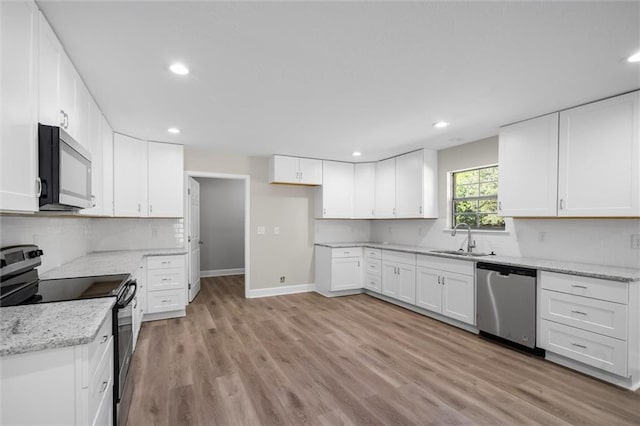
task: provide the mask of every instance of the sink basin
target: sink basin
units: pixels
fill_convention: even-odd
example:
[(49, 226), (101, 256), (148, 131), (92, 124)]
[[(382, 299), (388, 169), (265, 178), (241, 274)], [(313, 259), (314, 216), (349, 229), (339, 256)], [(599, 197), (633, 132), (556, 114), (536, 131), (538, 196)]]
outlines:
[(466, 252), (459, 250), (432, 250), (431, 253), (444, 254), (460, 256), (471, 257), (479, 257), (486, 256), (489, 254), (485, 253), (482, 253)]

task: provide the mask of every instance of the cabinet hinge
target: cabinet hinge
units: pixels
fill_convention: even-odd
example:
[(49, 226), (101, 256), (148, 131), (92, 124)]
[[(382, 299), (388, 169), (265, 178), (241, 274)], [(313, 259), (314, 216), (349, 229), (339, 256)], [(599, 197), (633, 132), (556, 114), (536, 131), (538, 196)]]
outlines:
[(191, 193), (191, 191), (189, 187), (188, 189), (188, 195), (192, 194)]

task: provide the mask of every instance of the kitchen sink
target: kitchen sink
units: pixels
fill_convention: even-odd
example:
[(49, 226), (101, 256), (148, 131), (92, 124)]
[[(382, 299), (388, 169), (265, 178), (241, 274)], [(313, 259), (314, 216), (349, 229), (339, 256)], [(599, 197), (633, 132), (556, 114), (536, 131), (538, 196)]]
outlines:
[(487, 256), (490, 254), (485, 253), (481, 253), (467, 252), (459, 250), (432, 250), (431, 253), (444, 254), (461, 256), (470, 257), (478, 257)]

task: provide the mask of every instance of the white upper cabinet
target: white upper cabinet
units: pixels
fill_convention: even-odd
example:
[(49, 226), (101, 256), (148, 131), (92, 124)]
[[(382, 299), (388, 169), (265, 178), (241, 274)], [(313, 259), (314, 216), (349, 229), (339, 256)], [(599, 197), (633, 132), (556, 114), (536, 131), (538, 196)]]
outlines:
[(89, 98), (89, 116), (87, 120), (87, 140), (89, 144), (87, 148), (91, 151), (92, 173), (92, 207), (80, 211), (81, 214), (92, 215), (102, 215), (104, 202), (103, 197), (103, 177), (104, 171), (103, 154), (102, 115), (94, 101)]
[(148, 145), (148, 217), (183, 217), (183, 176), (184, 172), (183, 157), (183, 146), (174, 144), (149, 142)]
[(625, 216), (640, 216), (640, 135), (638, 131), (640, 119), (640, 92), (635, 92), (615, 97), (560, 112), (559, 149), (558, 209), (559, 216), (600, 216), (604, 217)]
[(354, 169), (355, 169), (354, 186), (354, 207), (353, 218), (370, 219), (374, 217), (375, 199), (375, 163), (356, 163)]
[(0, 143), (0, 210), (33, 212), (38, 210), (37, 177), (37, 112), (38, 80), (37, 76), (38, 52), (38, 11), (33, 1), (20, 1), (12, 2), (2, 1), (0, 5), (0, 34), (2, 58), (0, 62), (1, 70), (1, 83), (0, 92), (4, 106), (1, 110)]
[(269, 160), (269, 183), (299, 184), (304, 185), (322, 185), (323, 178), (322, 175), (322, 160), (294, 157), (279, 155), (274, 155)]
[(124, 217), (141, 217), (147, 215), (147, 170), (148, 146), (147, 142), (116, 133), (114, 137), (113, 147), (114, 157), (114, 215)]
[(316, 218), (351, 218), (353, 214), (354, 190), (354, 164), (352, 163), (329, 161), (322, 161), (323, 167), (322, 172), (323, 180), (323, 184), (316, 189), (316, 200), (315, 204)]
[(423, 149), (396, 157), (395, 204), (395, 216), (399, 218), (410, 218), (437, 217), (437, 152)]
[(100, 124), (102, 143), (102, 185), (103, 214), (106, 216), (114, 216), (114, 172), (113, 143), (113, 132), (105, 117), (101, 113), (100, 117), (101, 125)]
[(499, 215), (504, 216), (556, 216), (557, 212), (558, 138), (558, 112), (500, 128), (499, 136)]
[(76, 77), (76, 97), (75, 118), (73, 129), (75, 133), (74, 137), (79, 143), (92, 152), (92, 161), (94, 153), (92, 149), (95, 141), (90, 139), (91, 126), (96, 117), (92, 117), (94, 110), (98, 110), (97, 106), (93, 100), (88, 90), (77, 73), (74, 73)]
[(60, 109), (60, 80), (61, 58), (63, 54), (63, 50), (55, 34), (42, 14), (38, 12), (39, 26), (39, 47), (38, 58), (39, 70), (38, 74), (39, 84), (39, 121), (44, 124), (64, 127), (65, 121), (64, 113)]
[(376, 218), (394, 218), (396, 214), (396, 158), (392, 158), (375, 163), (375, 191), (374, 212)]

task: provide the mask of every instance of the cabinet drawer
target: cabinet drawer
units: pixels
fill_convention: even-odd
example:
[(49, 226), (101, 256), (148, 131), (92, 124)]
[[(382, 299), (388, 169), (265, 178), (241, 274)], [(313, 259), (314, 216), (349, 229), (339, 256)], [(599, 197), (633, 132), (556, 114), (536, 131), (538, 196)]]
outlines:
[(332, 249), (332, 258), (355, 257), (362, 256), (362, 248), (360, 247), (350, 247), (346, 248), (336, 248)]
[(623, 340), (627, 340), (627, 306), (621, 304), (546, 290), (542, 290), (541, 307), (540, 317), (553, 321)]
[(368, 274), (366, 274), (365, 279), (364, 285), (366, 289), (377, 292), (381, 292), (381, 279), (380, 275)]
[(473, 276), (474, 274), (475, 263), (472, 261), (452, 259), (426, 255), (417, 255), (417, 266), (427, 268), (456, 273)]
[(89, 362), (88, 369), (88, 380), (95, 371), (98, 365), (109, 345), (112, 335), (112, 315), (109, 313), (93, 342), (88, 344), (88, 358)]
[(365, 256), (368, 258), (377, 259), (381, 259), (381, 249), (371, 248), (366, 247), (364, 248)]
[(566, 293), (613, 302), (627, 304), (628, 298), (628, 284), (625, 283), (572, 275), (541, 271), (540, 273), (541, 287), (545, 289)]
[(366, 266), (366, 273), (371, 275), (380, 277), (382, 261), (380, 260), (373, 259), (367, 258), (366, 262), (365, 260)]
[(99, 408), (108, 395), (112, 395), (113, 377), (113, 369), (114, 365), (113, 358), (113, 339), (110, 339), (108, 345), (108, 351), (104, 353), (87, 389), (88, 393), (88, 419), (95, 419)]
[(147, 269), (156, 269), (179, 268), (185, 268), (185, 255), (172, 255), (170, 256), (151, 256), (147, 257)]
[(184, 268), (171, 268), (169, 269), (149, 269), (147, 275), (147, 290), (150, 291), (176, 289), (185, 288), (185, 272)]
[(627, 378), (627, 343), (623, 341), (561, 324), (559, 324), (542, 319), (540, 323), (540, 347), (552, 352), (618, 375)]
[(416, 262), (416, 254), (387, 250), (382, 250), (382, 260), (387, 261), (407, 264), (415, 266)]
[(103, 399), (101, 404), (98, 409), (98, 411), (92, 424), (92, 426), (113, 426), (113, 392), (109, 392)]
[(185, 292), (184, 288), (179, 290), (166, 290), (151, 292), (148, 293), (147, 298), (147, 311), (144, 313), (149, 313), (168, 312), (183, 309), (185, 306)]

